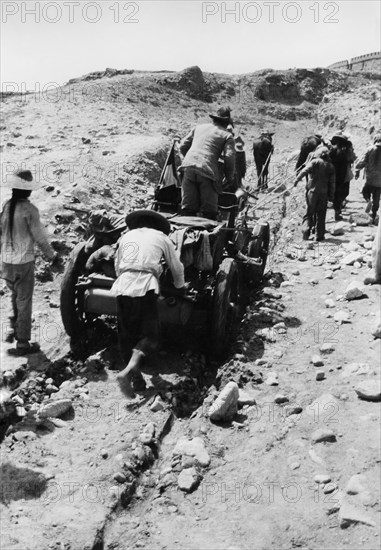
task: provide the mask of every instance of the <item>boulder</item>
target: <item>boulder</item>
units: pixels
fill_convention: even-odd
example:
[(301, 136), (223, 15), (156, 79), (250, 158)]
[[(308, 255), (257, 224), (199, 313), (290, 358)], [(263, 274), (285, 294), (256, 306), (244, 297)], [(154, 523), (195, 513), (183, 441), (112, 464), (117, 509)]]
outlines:
[(239, 389), (238, 406), (242, 407), (246, 405), (253, 405), (257, 402), (256, 401), (255, 397), (249, 393), (243, 390)]
[(366, 482), (365, 476), (360, 474), (356, 474), (351, 477), (348, 482), (346, 489), (346, 493), (350, 495), (356, 495), (365, 491), (365, 489), (364, 485)]
[(277, 394), (274, 399), (274, 402), (277, 404), (282, 404), (288, 402), (289, 402), (289, 398), (286, 396), (282, 394)]
[(339, 515), (339, 523), (341, 528), (346, 528), (352, 524), (360, 523), (374, 527), (375, 527), (375, 523), (363, 510), (359, 509), (351, 504), (344, 500), (340, 508)]
[(341, 263), (345, 265), (352, 265), (356, 262), (362, 262), (363, 260), (363, 254), (359, 251), (353, 251), (347, 255), (342, 258)]
[(343, 235), (348, 228), (348, 224), (346, 222), (340, 221), (342, 222), (335, 223), (332, 229), (331, 230), (331, 234), (334, 236)]
[(154, 401), (150, 406), (150, 410), (153, 412), (157, 412), (163, 410), (165, 407), (165, 403), (159, 395), (157, 396), (156, 396)]
[(206, 449), (203, 441), (201, 437), (196, 437), (190, 440), (186, 438), (182, 438), (178, 440), (172, 454), (174, 455), (184, 455), (190, 457), (194, 457), (201, 467), (207, 467), (210, 463), (210, 457)]
[(381, 401), (381, 381), (378, 377), (373, 379), (370, 379), (362, 382), (356, 386), (355, 390), (359, 398), (363, 400), (376, 402)]
[(194, 467), (190, 467), (185, 469), (180, 472), (178, 479), (178, 485), (181, 490), (185, 492), (190, 492), (196, 488), (200, 480), (198, 473)]
[(329, 343), (323, 343), (320, 347), (321, 354), (322, 353), (332, 353), (334, 350), (335, 349), (333, 344)]
[(334, 314), (334, 321), (338, 322), (340, 324), (346, 323), (350, 323), (350, 316), (349, 312), (342, 310), (340, 310)]
[(229, 421), (237, 414), (238, 406), (239, 391), (237, 383), (231, 381), (226, 385), (208, 411), (208, 415), (211, 420), (218, 421)]
[(352, 300), (360, 298), (365, 295), (364, 294), (363, 287), (361, 283), (358, 281), (352, 281), (347, 287), (345, 291), (345, 299), (349, 301)]
[(370, 374), (372, 373), (372, 369), (369, 364), (363, 363), (351, 363), (344, 366), (341, 373), (342, 378), (343, 377), (349, 377), (355, 375), (365, 375)]
[(266, 384), (270, 386), (275, 386), (279, 385), (278, 377), (277, 373), (273, 372), (269, 372), (268, 375), (268, 376), (265, 381)]
[(349, 220), (350, 223), (354, 223), (358, 226), (367, 226), (371, 224), (372, 222), (372, 217), (366, 213), (357, 213), (355, 214), (351, 214)]
[(315, 354), (314, 356), (313, 354), (311, 361), (314, 366), (319, 367), (324, 366), (324, 362), (321, 357), (317, 354)]

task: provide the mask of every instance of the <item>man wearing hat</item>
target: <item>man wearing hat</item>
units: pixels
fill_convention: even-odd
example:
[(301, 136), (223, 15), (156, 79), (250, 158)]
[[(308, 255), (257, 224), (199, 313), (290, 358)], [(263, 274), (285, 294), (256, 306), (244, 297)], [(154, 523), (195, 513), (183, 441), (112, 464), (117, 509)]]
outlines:
[(38, 188), (30, 171), (20, 171), (8, 177), (6, 184), (12, 189), (12, 197), (3, 206), (0, 220), (1, 244), (2, 276), (11, 292), (13, 315), (10, 319), (11, 331), (7, 336), (7, 341), (11, 342), (16, 338), (16, 348), (8, 351), (12, 355), (25, 355), (38, 352), (40, 348), (36, 342), (31, 343), (32, 301), (34, 286), (34, 274), (35, 258), (34, 245), (37, 244), (46, 257), (54, 261), (57, 257), (49, 242), (47, 234), (41, 222), (38, 208), (29, 201), (29, 197), (32, 191)]
[(363, 196), (371, 208), (373, 222), (376, 223), (377, 213), (379, 209), (381, 193), (381, 133), (375, 135), (374, 140), (374, 145), (368, 149), (364, 155), (356, 165), (355, 168), (355, 179), (358, 179), (361, 169), (365, 169), (365, 184), (362, 191)]
[(181, 206), (183, 215), (198, 215), (215, 220), (218, 210), (218, 196), (222, 191), (222, 184), (218, 161), (221, 155), (224, 159), (224, 171), (228, 189), (232, 191), (236, 191), (235, 172), (235, 146), (233, 134), (228, 131), (228, 126), (233, 124), (229, 108), (219, 108), (216, 115), (209, 115), (212, 119), (212, 123), (201, 124), (192, 129), (180, 144), (179, 150), (184, 157), (180, 170), (183, 174), (182, 185), (182, 201)]
[(168, 236), (170, 232), (170, 225), (167, 219), (160, 214), (152, 210), (138, 210), (127, 215), (126, 222), (129, 230), (121, 237), (116, 255), (115, 266), (117, 277), (111, 291), (117, 298), (118, 332), (119, 344), (123, 360), (127, 363), (127, 367), (116, 376), (122, 391), (126, 396), (131, 398), (135, 397), (133, 382), (141, 382), (142, 378), (139, 367), (144, 358), (158, 349), (159, 343), (159, 325), (157, 301), (159, 290), (159, 278), (162, 272), (161, 260), (164, 258), (172, 274), (174, 285), (177, 289), (182, 289), (184, 285), (184, 268), (179, 258), (177, 251)]

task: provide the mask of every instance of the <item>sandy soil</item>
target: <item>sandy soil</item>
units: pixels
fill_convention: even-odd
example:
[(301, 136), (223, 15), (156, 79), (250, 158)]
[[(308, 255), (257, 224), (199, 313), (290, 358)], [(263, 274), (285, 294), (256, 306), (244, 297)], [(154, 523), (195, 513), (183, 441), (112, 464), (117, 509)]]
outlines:
[[(362, 245), (376, 232), (374, 227), (347, 226), (344, 235), (332, 237), (318, 245), (302, 243), (300, 225), (305, 201), (301, 184), (285, 201), (280, 196), (256, 214), (270, 221), (274, 233), (265, 284), (251, 292), (238, 337), (224, 363), (206, 361), (196, 339), (166, 337), (162, 353), (147, 364), (143, 372), (149, 389), (140, 403), (129, 407), (117, 388), (114, 377), (121, 365), (115, 346), (115, 334), (105, 331), (87, 361), (73, 361), (60, 319), (59, 288), (63, 267), (51, 272), (39, 257), (34, 306), (34, 333), (43, 351), (27, 360), (7, 356), (8, 343), (1, 346), (2, 370), (26, 412), (24, 419), (11, 413), (2, 424), (4, 438), (1, 445), (1, 543), (5, 550), (89, 549), (166, 548), (240, 549), (291, 548), (379, 548), (380, 502), (380, 476), (379, 403), (360, 400), (354, 389), (362, 380), (380, 381), (380, 342), (370, 335), (380, 303), (379, 287), (367, 287), (364, 298), (348, 302), (342, 297), (349, 282), (365, 277), (370, 250)], [(206, 116), (215, 106), (185, 96), (183, 91), (162, 88), (148, 75), (139, 75), (139, 86), (132, 76), (98, 81), (102, 95), (94, 102), (81, 100), (84, 83), (76, 84), (75, 101), (7, 100), (4, 104), (4, 139), (1, 145), (6, 162), (40, 165), (44, 185), (34, 198), (65, 262), (69, 250), (86, 236), (86, 217), (63, 209), (64, 205), (125, 211), (146, 204), (148, 187), (155, 183), (173, 135), (183, 135), (195, 121)], [(292, 158), (303, 136), (314, 131), (318, 123), (328, 136), (334, 127), (349, 124), (358, 155), (369, 142), (368, 131), (378, 115), (371, 109), (377, 84), (358, 78), (342, 105), (332, 89), (322, 108), (308, 104), (310, 118), (290, 120), (296, 109), (280, 102), (261, 102), (252, 97), (236, 98), (237, 126), (244, 138), (249, 161), (251, 141), (264, 123), (276, 128), (274, 159), (270, 170), (271, 178), (291, 181)], [(182, 467), (171, 457), (177, 440), (185, 436), (201, 436), (211, 460), (209, 467), (198, 468), (199, 487), (187, 495), (176, 484)], [(207, 407), (229, 379), (251, 393), (257, 404), (243, 407), (232, 423), (217, 425), (206, 419)], [(33, 403), (40, 403), (56, 385), (60, 396), (73, 398), (73, 408), (57, 423), (36, 423)], [(364, 210), (359, 184), (353, 184), (345, 218)], [(335, 442), (312, 443), (312, 434), (324, 426), (334, 431)], [(357, 247), (364, 259), (357, 267), (340, 264), (342, 256)], [(1, 300), (2, 338), (6, 331), (10, 297), (5, 289)], [(347, 495), (347, 483), (356, 474), (363, 475), (357, 495)], [(147, 445), (139, 437), (150, 422), (156, 424), (156, 436)], [(164, 409), (154, 412), (149, 408), (158, 394), (164, 401)], [(338, 324), (333, 316), (340, 311), (349, 312), (349, 322)], [(315, 475), (329, 475), (331, 486), (315, 483)], [(359, 521), (345, 530), (343, 517), (352, 515)], [(278, 374), (278, 386), (265, 383), (272, 372)], [(316, 368), (310, 360), (317, 353), (325, 365)], [(109, 100), (117, 81), (119, 99)], [(328, 211), (328, 229), (333, 228), (333, 210)], [(331, 353), (320, 352), (322, 344), (332, 344)], [(247, 180), (255, 184), (254, 170), (250, 167)], [(324, 371), (324, 380), (315, 380), (319, 370)], [(341, 77), (333, 81), (336, 87), (343, 85)], [(326, 300), (333, 300), (333, 307), (326, 307)]]

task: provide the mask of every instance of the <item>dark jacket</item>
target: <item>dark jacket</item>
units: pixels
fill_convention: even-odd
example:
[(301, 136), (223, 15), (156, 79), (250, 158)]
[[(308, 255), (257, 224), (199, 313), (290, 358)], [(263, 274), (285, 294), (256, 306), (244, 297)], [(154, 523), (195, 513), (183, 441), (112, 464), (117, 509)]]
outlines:
[(335, 189), (335, 170), (333, 164), (329, 161), (324, 160), (321, 158), (314, 158), (306, 166), (298, 175), (296, 179), (297, 182), (307, 175), (311, 175), (306, 185), (306, 190), (315, 192), (318, 195), (323, 196), (327, 196), (328, 200), (333, 201)]
[(224, 127), (211, 123), (207, 123), (196, 126), (183, 140), (180, 144), (180, 151), (185, 157), (182, 163), (180, 171), (187, 167), (193, 167), (202, 175), (216, 182), (219, 190), (221, 184), (218, 163), (219, 158), (223, 155), (224, 161), (224, 169), (227, 183), (234, 185), (235, 177), (235, 145), (233, 136)]
[(330, 158), (333, 164), (335, 169), (336, 179), (336, 185), (341, 185), (339, 184), (346, 183), (350, 179), (348, 176), (349, 172), (348, 168), (349, 168), (356, 158), (353, 149), (352, 145), (349, 141), (347, 146), (334, 145), (330, 152)]
[(237, 176), (240, 180), (245, 177), (246, 173), (246, 156), (245, 151), (241, 150), (242, 151), (236, 150), (236, 172)]

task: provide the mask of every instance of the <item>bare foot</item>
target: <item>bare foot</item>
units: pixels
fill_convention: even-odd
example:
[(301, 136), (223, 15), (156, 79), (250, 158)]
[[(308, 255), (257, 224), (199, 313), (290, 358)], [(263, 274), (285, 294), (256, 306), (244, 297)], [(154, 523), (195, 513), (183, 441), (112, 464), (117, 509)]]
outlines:
[(135, 373), (132, 370), (128, 372), (121, 371), (121, 372), (117, 374), (116, 379), (119, 385), (121, 391), (124, 395), (130, 399), (134, 399), (136, 396), (132, 386), (132, 375)]

